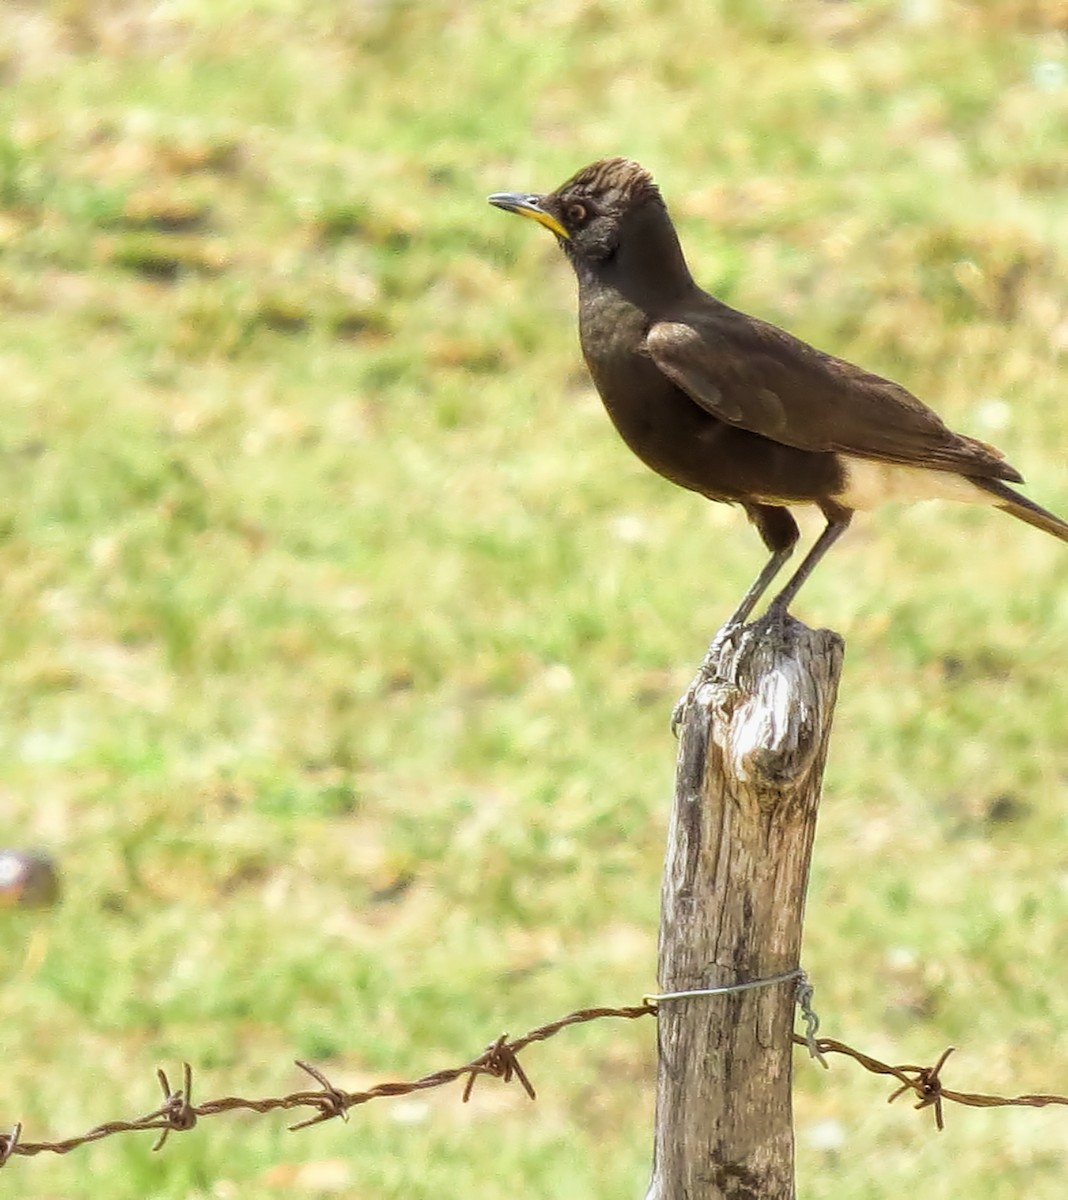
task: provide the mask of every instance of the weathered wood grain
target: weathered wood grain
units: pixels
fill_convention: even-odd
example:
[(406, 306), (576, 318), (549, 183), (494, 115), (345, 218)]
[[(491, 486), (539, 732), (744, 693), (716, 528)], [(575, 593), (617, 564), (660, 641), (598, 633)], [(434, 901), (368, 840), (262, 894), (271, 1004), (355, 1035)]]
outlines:
[[(703, 684), (683, 717), (662, 894), (659, 977), (662, 992), (752, 981), (790, 971), (799, 965), (805, 899), (822, 776), (843, 654), (840, 636), (788, 621), (749, 625), (718, 651), (717, 680)], [(646, 1200), (793, 1200), (794, 1158), (791, 1097), (794, 983), (785, 982), (737, 994), (662, 1002), (658, 1018), (659, 1058), (654, 1168)]]

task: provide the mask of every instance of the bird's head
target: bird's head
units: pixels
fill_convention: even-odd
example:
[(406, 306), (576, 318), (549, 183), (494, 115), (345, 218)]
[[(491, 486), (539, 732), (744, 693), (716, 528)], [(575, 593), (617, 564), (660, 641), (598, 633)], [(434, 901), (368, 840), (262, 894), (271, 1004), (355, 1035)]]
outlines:
[(674, 275), (678, 267), (689, 280), (675, 232), (657, 186), (648, 171), (632, 160), (617, 157), (600, 160), (582, 169), (554, 191), (548, 194), (498, 193), (489, 196), (490, 204), (536, 221), (553, 232), (581, 278), (615, 276), (623, 260), (629, 260), (628, 276), (647, 275), (648, 266), (662, 276)]
[(607, 158), (588, 165), (550, 194), (497, 193), (489, 197), (490, 204), (537, 221), (554, 233), (569, 256), (595, 261), (607, 259), (616, 251), (631, 219), (648, 206), (654, 206), (662, 212), (663, 206), (659, 191), (649, 173), (637, 163), (623, 158)]

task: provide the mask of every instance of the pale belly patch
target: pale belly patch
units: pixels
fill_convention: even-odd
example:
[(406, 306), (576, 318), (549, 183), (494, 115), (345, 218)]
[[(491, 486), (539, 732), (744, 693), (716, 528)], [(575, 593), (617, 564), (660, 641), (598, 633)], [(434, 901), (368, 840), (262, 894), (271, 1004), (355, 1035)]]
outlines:
[(845, 487), (833, 498), (845, 507), (858, 510), (869, 510), (886, 503), (939, 499), (976, 504), (995, 505), (998, 499), (959, 474), (903, 465), (873, 461), (845, 455), (839, 455), (845, 474)]

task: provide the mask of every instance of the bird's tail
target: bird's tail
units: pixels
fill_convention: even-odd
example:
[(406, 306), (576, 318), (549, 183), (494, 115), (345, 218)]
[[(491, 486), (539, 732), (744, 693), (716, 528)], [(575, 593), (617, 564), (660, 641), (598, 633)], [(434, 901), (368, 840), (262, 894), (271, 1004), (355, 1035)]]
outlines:
[(1054, 536), (1063, 541), (1068, 542), (1068, 523), (1008, 486), (1000, 480), (994, 479), (972, 477), (972, 482), (985, 491), (992, 495), (998, 508), (1029, 524)]

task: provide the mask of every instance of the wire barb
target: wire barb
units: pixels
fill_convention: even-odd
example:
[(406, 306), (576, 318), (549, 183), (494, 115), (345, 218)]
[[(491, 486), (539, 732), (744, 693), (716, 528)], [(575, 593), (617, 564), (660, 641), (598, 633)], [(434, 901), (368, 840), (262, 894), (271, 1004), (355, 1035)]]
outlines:
[(506, 1034), (501, 1034), (497, 1040), (489, 1045), (480, 1057), (472, 1063), (462, 1095), (462, 1099), (465, 1104), (469, 1101), (476, 1079), (482, 1074), (491, 1075), (507, 1083), (514, 1077), (518, 1079), (531, 1100), (536, 1100), (536, 1093), (516, 1054), (516, 1045), (508, 1043)]
[(164, 1103), (147, 1121), (159, 1116), (164, 1122), (160, 1134), (152, 1148), (153, 1152), (160, 1151), (172, 1131), (183, 1131), (191, 1129), (197, 1124), (198, 1114), (192, 1103), (192, 1067), (187, 1061), (183, 1066), (183, 1087), (175, 1092), (171, 1090), (168, 1078), (162, 1068), (157, 1068), (157, 1078), (163, 1091)]
[(315, 1115), (288, 1127), (291, 1132), (338, 1117), (347, 1122), (349, 1104), (347, 1094), (333, 1086), (322, 1072), (312, 1064), (302, 1060), (295, 1060), (295, 1065), (313, 1078), (320, 1086), (322, 1090), (316, 1093), (309, 1093), (307, 1102), (318, 1105), (319, 1110)]
[(911, 1079), (896, 1090), (887, 1098), (889, 1104), (911, 1089), (920, 1098), (914, 1107), (918, 1110), (934, 1106), (936, 1127), (940, 1132), (944, 1130), (943, 1094), (940, 1073), (949, 1056), (954, 1052), (955, 1047), (948, 1047), (931, 1068), (901, 1068), (904, 1073), (915, 1073), (915, 1079)]

